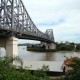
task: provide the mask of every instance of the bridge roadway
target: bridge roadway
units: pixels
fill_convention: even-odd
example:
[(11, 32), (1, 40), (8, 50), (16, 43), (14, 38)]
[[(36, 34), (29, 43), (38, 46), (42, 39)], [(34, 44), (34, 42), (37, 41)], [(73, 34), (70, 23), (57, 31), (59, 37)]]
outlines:
[(5, 47), (6, 49), (6, 54), (9, 56), (18, 55), (18, 48), (17, 50), (18, 46), (17, 48), (18, 44), (18, 39), (25, 39), (36, 40), (41, 41), (42, 44), (46, 46), (46, 49), (55, 49), (54, 38), (53, 34), (53, 30), (51, 29), (47, 29), (45, 33), (41, 32), (36, 26), (33, 22), (28, 13), (22, 1), (23, 0), (0, 0), (0, 45)]
[[(28, 33), (27, 31), (25, 35), (25, 33), (14, 32), (9, 30), (1, 29), (0, 30), (0, 38), (7, 38), (13, 36), (14, 36), (19, 39), (24, 39), (35, 40), (43, 42), (52, 43), (53, 42), (54, 44), (54, 41), (52, 41), (48, 39), (35, 35), (31, 34), (33, 33), (29, 34)], [(49, 39), (48, 35), (47, 36)], [(30, 32), (29, 31), (29, 33), (30, 33)]]

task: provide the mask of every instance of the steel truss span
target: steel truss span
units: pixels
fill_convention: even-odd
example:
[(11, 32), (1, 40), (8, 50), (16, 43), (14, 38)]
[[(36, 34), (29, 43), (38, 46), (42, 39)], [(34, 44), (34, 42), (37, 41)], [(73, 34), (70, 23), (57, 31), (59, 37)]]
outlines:
[(26, 38), (38, 40), (46, 42), (54, 42), (54, 38), (52, 29), (47, 29), (45, 33), (41, 32), (35, 25), (31, 19), (22, 1), (23, 0), (0, 0), (0, 35), (1, 33), (7, 35), (5, 34), (9, 35), (16, 34), (18, 38), (23, 38), (28, 39)]

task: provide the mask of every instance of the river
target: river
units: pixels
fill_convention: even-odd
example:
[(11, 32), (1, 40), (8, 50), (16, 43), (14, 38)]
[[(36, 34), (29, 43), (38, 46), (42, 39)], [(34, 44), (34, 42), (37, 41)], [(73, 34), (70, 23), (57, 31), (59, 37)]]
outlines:
[[(19, 46), (19, 57), (26, 61), (63, 61), (66, 59), (67, 56), (68, 58), (71, 57), (80, 57), (80, 52), (71, 52), (67, 51), (66, 53), (66, 51), (52, 52), (39, 52), (27, 51), (26, 47), (24, 46)], [(66, 56), (66, 57), (65, 57), (65, 56)]]
[[(80, 57), (80, 52), (71, 52), (67, 51), (66, 53), (66, 51), (52, 52), (39, 52), (27, 51), (27, 50), (26, 46), (19, 46), (18, 49), (18, 53), (20, 58), (21, 58), (23, 62), (23, 66), (25, 67), (26, 65), (31, 66), (29, 65), (33, 65), (32, 69), (37, 68), (38, 65), (38, 67), (42, 66), (42, 63), (45, 63), (50, 65), (50, 69), (54, 69), (57, 71), (57, 70), (60, 71), (61, 71), (61, 67), (63, 63), (67, 56), (68, 58), (73, 57)], [(0, 48), (0, 54), (1, 56), (5, 56), (5, 49), (4, 48)], [(53, 67), (54, 65), (54, 68)]]
[[(18, 53), (20, 58), (20, 57), (23, 61), (64, 61), (66, 59), (66, 57), (70, 58), (69, 57), (80, 57), (80, 52), (73, 52), (71, 51), (70, 53), (69, 51), (66, 52), (66, 51), (59, 51), (59, 52), (33, 52), (33, 51), (27, 51), (26, 46), (20, 46), (18, 47)], [(0, 55), (4, 56), (5, 55), (5, 49), (4, 48), (0, 48)], [(65, 56), (67, 56), (65, 57)]]

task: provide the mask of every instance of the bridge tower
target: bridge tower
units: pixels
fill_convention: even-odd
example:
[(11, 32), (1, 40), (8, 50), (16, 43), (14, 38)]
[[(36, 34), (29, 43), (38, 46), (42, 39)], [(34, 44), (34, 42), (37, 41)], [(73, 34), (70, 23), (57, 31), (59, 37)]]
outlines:
[(56, 49), (56, 45), (54, 39), (53, 30), (51, 29), (47, 29), (45, 33), (48, 37), (49, 39), (53, 41), (54, 42), (48, 42), (50, 43), (46, 42), (41, 42), (41, 44), (45, 45), (46, 50), (52, 50)]

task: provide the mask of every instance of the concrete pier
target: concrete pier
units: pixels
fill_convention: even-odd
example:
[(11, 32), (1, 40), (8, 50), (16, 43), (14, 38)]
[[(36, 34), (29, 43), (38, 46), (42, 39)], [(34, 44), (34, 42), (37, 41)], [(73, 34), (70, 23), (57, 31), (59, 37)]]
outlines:
[(46, 45), (46, 49), (51, 49), (52, 50), (56, 49), (56, 45), (53, 43), (46, 43), (45, 47)]
[(44, 45), (46, 50), (52, 50), (56, 49), (56, 44), (55, 43), (51, 43), (41, 42), (41, 45)]
[(18, 56), (18, 39), (14, 37), (11, 37), (7, 39), (6, 42), (6, 55), (10, 57), (14, 57)]
[(6, 38), (1, 38), (0, 41), (0, 47), (4, 47), (6, 51), (6, 56), (11, 57), (17, 57), (18, 55), (18, 38), (12, 37), (7, 38), (5, 39)]

